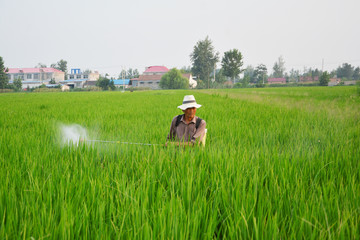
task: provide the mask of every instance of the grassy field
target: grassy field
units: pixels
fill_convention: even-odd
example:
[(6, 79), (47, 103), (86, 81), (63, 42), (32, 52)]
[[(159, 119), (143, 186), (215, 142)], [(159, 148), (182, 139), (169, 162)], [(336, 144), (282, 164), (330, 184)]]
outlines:
[[(78, 238), (123, 239), (208, 239), (217, 238), (240, 239), (281, 239), (293, 238), (314, 239), (360, 239), (360, 98), (356, 92), (356, 87), (314, 87), (308, 88), (235, 89), (226, 90), (121, 92), (21, 93), (0, 93), (0, 239), (71, 239)], [(160, 144), (164, 143), (173, 117), (181, 112), (178, 108), (185, 94), (194, 94), (198, 103), (204, 106), (197, 111), (198, 116), (206, 120), (208, 132), (206, 148), (183, 148), (155, 146), (145, 146), (109, 143), (61, 147), (59, 136), (59, 124), (78, 124), (86, 128), (91, 138), (103, 140)]]

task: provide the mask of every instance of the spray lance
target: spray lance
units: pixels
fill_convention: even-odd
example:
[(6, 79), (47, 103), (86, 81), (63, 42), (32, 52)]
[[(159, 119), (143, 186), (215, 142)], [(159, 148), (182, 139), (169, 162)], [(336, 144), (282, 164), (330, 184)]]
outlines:
[(78, 124), (66, 125), (61, 124), (60, 127), (60, 136), (62, 144), (65, 145), (72, 144), (77, 145), (80, 143), (89, 142), (96, 143), (94, 142), (103, 143), (126, 144), (133, 145), (154, 146), (160, 146), (164, 144), (159, 144), (139, 143), (129, 142), (115, 141), (97, 140), (93, 140), (87, 139), (87, 133), (86, 129), (79, 125)]
[(163, 144), (156, 144), (140, 143), (125, 142), (117, 141), (113, 141), (97, 140), (92, 140), (80, 139), (80, 142), (93, 142), (108, 143), (125, 144), (133, 145), (137, 145), (154, 146), (159, 146)]
[[(76, 124), (72, 124), (74, 125), (62, 125), (60, 126), (61, 132), (61, 138), (62, 142), (64, 145), (73, 144), (77, 145), (80, 143), (88, 142), (91, 143), (104, 143), (123, 144), (135, 145), (150, 146), (167, 146), (167, 144), (157, 144), (143, 143), (127, 142), (117, 141), (97, 140), (93, 140), (87, 139), (87, 133), (86, 129)], [(205, 134), (201, 142), (202, 145), (205, 146), (205, 142), (207, 129), (205, 129)]]

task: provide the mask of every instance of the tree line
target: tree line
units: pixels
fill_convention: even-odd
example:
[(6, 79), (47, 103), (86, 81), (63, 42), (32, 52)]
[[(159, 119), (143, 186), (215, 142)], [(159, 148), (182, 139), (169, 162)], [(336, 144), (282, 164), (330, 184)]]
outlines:
[[(186, 78), (182, 77), (181, 73), (188, 72), (192, 73), (195, 77), (199, 88), (203, 88), (212, 86), (214, 81), (222, 83), (226, 81), (225, 76), (235, 81), (235, 80), (244, 69), (241, 68), (243, 64), (243, 58), (241, 52), (236, 49), (229, 50), (229, 51), (224, 53), (224, 57), (222, 59), (222, 69), (216, 74), (216, 64), (219, 60), (219, 52), (216, 52), (211, 40), (210, 40), (208, 36), (203, 40), (198, 41), (194, 47), (193, 51), (190, 55), (190, 59), (192, 63), (192, 67), (186, 68), (185, 66), (182, 70), (173, 69), (168, 73), (163, 76), (160, 82), (160, 87), (168, 89), (181, 88), (188, 88), (189, 84)], [(219, 77), (219, 74), (224, 75)]]
[[(207, 36), (204, 40), (198, 41), (194, 47), (193, 51), (190, 55), (190, 59), (192, 64), (191, 71), (196, 77), (200, 88), (208, 87), (225, 84), (225, 82), (229, 83), (229, 79), (236, 87), (247, 87), (250, 83), (257, 86), (264, 86), (267, 82), (268, 78), (285, 78), (287, 83), (290, 82), (298, 82), (304, 79), (308, 79), (313, 80), (318, 79), (320, 85), (328, 85), (329, 79), (335, 77), (340, 78), (344, 81), (351, 80), (360, 80), (360, 67), (355, 67), (348, 63), (344, 63), (336, 69), (330, 72), (324, 71), (324, 72), (318, 69), (306, 68), (302, 71), (291, 69), (289, 73), (285, 70), (285, 62), (282, 56), (279, 57), (272, 67), (272, 72), (270, 75), (265, 64), (258, 64), (255, 68), (250, 65), (243, 69), (243, 56), (238, 49), (233, 49), (225, 52), (221, 61), (221, 68), (216, 70), (216, 65), (219, 61), (219, 53), (216, 52), (211, 40)], [(240, 73), (243, 73), (243, 77), (240, 79)]]
[[(160, 82), (160, 86), (167, 89), (180, 88), (187, 88), (186, 79), (181, 77), (181, 73), (186, 72), (192, 73), (198, 82), (197, 88), (225, 87), (223, 85), (239, 87), (246, 87), (251, 84), (260, 87), (264, 87), (269, 78), (285, 78), (287, 83), (297, 83), (306, 80), (319, 81), (320, 85), (327, 86), (330, 79), (335, 77), (340, 78), (344, 81), (349, 80), (360, 80), (360, 68), (347, 63), (343, 64), (336, 69), (330, 72), (322, 71), (318, 69), (306, 68), (301, 72), (300, 70), (291, 69), (289, 73), (286, 71), (285, 62), (282, 56), (279, 57), (272, 67), (272, 72), (270, 75), (265, 64), (258, 64), (255, 68), (250, 65), (243, 69), (243, 55), (238, 49), (234, 49), (224, 52), (221, 62), (221, 68), (217, 69), (216, 65), (220, 60), (219, 54), (216, 50), (208, 36), (203, 40), (201, 40), (196, 43), (190, 55), (191, 67), (183, 67), (176, 75), (174, 69), (171, 74), (165, 74)], [(243, 73), (243, 77), (239, 78), (241, 73)]]

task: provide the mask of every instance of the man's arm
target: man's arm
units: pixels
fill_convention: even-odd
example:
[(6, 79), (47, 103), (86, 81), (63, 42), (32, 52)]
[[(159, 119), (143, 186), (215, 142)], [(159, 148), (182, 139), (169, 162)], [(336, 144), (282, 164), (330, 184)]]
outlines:
[(205, 134), (206, 124), (205, 120), (202, 120), (200, 124), (192, 138), (191, 141), (192, 142), (195, 144), (200, 144), (200, 143), (202, 140)]
[(174, 117), (171, 123), (170, 129), (169, 133), (167, 137), (167, 141), (171, 140), (169, 141), (175, 140), (176, 136), (176, 128), (175, 126), (177, 117)]

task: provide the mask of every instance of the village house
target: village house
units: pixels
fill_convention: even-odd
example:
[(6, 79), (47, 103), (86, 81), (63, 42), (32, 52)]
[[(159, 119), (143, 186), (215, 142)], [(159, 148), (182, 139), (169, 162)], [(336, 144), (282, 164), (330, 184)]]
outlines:
[(344, 84), (345, 86), (356, 85), (357, 80), (356, 82), (356, 80), (352, 80), (348, 81), (344, 81)]
[(71, 70), (70, 74), (67, 74), (67, 80), (64, 80), (59, 83), (69, 86), (71, 88), (84, 88), (88, 87), (95, 86), (98, 79), (99, 79), (100, 75), (97, 71), (93, 72), (83, 72), (78, 68), (74, 69), (71, 69)]
[[(170, 71), (169, 70), (168, 68), (164, 66), (151, 66), (146, 68), (142, 75), (141, 75), (137, 78), (135, 78), (131, 79), (131, 85), (134, 87), (140, 87), (149, 88), (154, 90), (159, 89), (161, 89), (160, 85), (160, 81), (163, 75)], [(181, 74), (184, 75), (182, 76), (188, 79), (190, 88), (194, 88), (197, 86), (197, 82), (193, 78), (191, 74), (190, 73)]]
[(69, 91), (70, 89), (70, 87), (66, 85), (61, 85), (61, 91), (65, 92), (63, 91)]
[(193, 79), (193, 77), (191, 73), (185, 73), (183, 74), (182, 75), (182, 76), (188, 79), (189, 83), (189, 87), (192, 88), (196, 88), (197, 84), (197, 81)]
[(71, 69), (71, 73), (69, 74), (67, 74), (67, 79), (71, 80), (72, 79), (85, 79), (89, 81), (96, 81), (98, 80), (100, 75), (97, 71), (93, 72), (81, 72), (81, 70), (79, 69)]
[(128, 88), (130, 83), (130, 79), (117, 79), (115, 80), (111, 80), (113, 81), (116, 88), (122, 88), (120, 89), (124, 88), (124, 89)]
[(57, 69), (53, 68), (9, 68), (9, 71), (6, 73), (9, 78), (9, 82), (13, 84), (13, 81), (17, 79), (21, 79), (23, 88), (33, 88), (41, 86), (43, 84), (48, 84), (52, 80), (56, 82), (54, 83), (59, 83), (64, 80), (65, 74), (65, 73)]
[(168, 72), (169, 70), (167, 67), (163, 66), (151, 66), (146, 68), (142, 75), (141, 75), (137, 78), (135, 78), (131, 79), (131, 85), (134, 87), (141, 87), (155, 89), (161, 89), (159, 85), (162, 76)]
[(271, 84), (286, 84), (286, 79), (284, 78), (268, 78), (268, 83)]
[(341, 78), (330, 78), (329, 81), (328, 86), (335, 86), (339, 84), (340, 84), (341, 80)]
[(319, 81), (319, 77), (317, 76), (313, 77), (309, 76), (300, 76), (299, 78), (299, 82), (302, 83), (314, 83)]
[(229, 87), (233, 87), (234, 83), (232, 82), (234, 81), (228, 80), (224, 82), (224, 86)]

